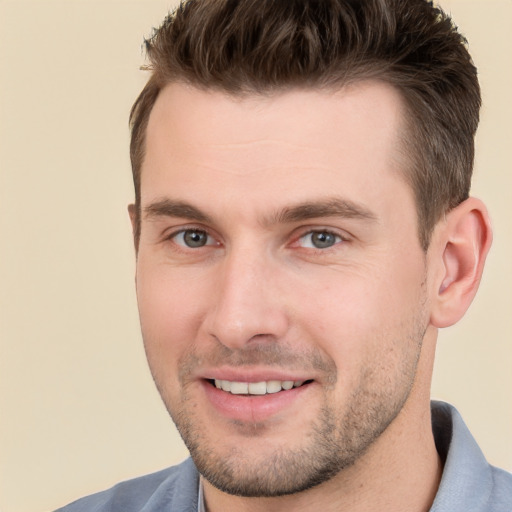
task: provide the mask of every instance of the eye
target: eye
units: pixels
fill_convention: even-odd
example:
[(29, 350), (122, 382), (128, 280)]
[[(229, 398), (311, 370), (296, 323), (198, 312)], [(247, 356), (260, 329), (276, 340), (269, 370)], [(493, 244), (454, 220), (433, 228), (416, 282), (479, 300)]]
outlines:
[(323, 249), (327, 249), (344, 240), (340, 236), (329, 231), (321, 230), (319, 231), (312, 231), (302, 236), (298, 241), (299, 245), (304, 248)]
[(190, 248), (198, 248), (209, 245), (214, 245), (216, 241), (203, 230), (193, 229), (187, 229), (179, 232), (171, 236), (178, 245)]

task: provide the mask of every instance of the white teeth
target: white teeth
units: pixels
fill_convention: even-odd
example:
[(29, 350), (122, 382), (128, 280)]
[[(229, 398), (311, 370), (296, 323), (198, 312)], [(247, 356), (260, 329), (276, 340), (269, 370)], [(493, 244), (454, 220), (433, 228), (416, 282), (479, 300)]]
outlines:
[(244, 382), (231, 382), (230, 391), (233, 394), (248, 394), (249, 384)]
[(262, 395), (266, 394), (267, 389), (266, 382), (262, 381), (263, 382), (251, 383), (248, 384), (248, 388), (249, 394), (258, 395)]
[(282, 390), (281, 381), (277, 381), (273, 380), (275, 381), (268, 381), (266, 384), (266, 392), (270, 394), (272, 393), (276, 393)]
[(251, 382), (249, 383), (245, 382), (221, 380), (215, 379), (214, 383), (217, 388), (230, 393), (235, 394), (263, 395), (276, 393), (285, 390), (289, 390), (295, 387), (300, 387), (305, 381), (280, 381), (276, 380), (256, 382)]

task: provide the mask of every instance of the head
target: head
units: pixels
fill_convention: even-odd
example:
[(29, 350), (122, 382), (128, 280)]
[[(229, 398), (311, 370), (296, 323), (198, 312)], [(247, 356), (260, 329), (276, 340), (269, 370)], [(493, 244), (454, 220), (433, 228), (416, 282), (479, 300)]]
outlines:
[(313, 488), (351, 470), (396, 456), (396, 443), (406, 443), (407, 432), (428, 429), (428, 395), (437, 327), (450, 324), (464, 312), (476, 289), (489, 239), (484, 210), (468, 196), (479, 102), (476, 73), (460, 35), (442, 13), (424, 0), (255, 1), (204, 0), (188, 2), (170, 16), (147, 44), (152, 76), (133, 107), (131, 152), (137, 200), (131, 211), (137, 251), (137, 291), (145, 348), (155, 382), (200, 471), (218, 490), (246, 496), (283, 496)]
[(406, 121), (401, 138), (402, 150), (409, 160), (403, 172), (415, 195), (418, 220), (418, 235), (423, 248), (427, 249), (433, 228), (441, 216), (469, 197), (474, 155), (474, 137), (479, 120), (480, 92), (476, 69), (466, 48), (465, 40), (448, 17), (426, 0), (305, 1), (281, 2), (254, 0), (235, 2), (223, 0), (191, 1), (180, 5), (146, 43), (151, 77), (133, 107), (130, 118), (132, 130), (130, 151), (136, 196), (136, 211), (140, 214), (140, 175), (145, 152), (146, 127), (152, 108), (161, 90), (169, 83), (186, 83), (201, 89), (223, 91), (233, 96), (264, 95), (291, 89), (335, 90), (349, 84), (370, 79), (380, 80), (394, 86), (404, 100)]

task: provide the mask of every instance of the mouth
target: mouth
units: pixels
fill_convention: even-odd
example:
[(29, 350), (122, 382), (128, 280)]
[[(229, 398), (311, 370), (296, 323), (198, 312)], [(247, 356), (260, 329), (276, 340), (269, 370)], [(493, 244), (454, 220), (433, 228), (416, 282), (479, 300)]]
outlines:
[(274, 380), (255, 382), (250, 382), (234, 381), (215, 379), (211, 379), (207, 381), (218, 389), (234, 395), (256, 396), (260, 396), (268, 394), (275, 394), (284, 391), (288, 391), (294, 388), (298, 388), (314, 382), (311, 380), (300, 381), (283, 380), (285, 381)]
[(265, 421), (271, 418), (284, 418), (289, 414), (291, 418), (302, 413), (300, 408), (305, 396), (309, 396), (309, 392), (315, 387), (315, 380), (278, 380), (274, 377), (264, 381), (262, 375), (258, 377), (254, 375), (245, 381), (243, 377), (239, 380), (233, 375), (231, 380), (212, 377), (202, 379), (203, 387), (208, 401), (216, 412), (211, 421), (223, 417), (230, 421), (235, 420), (237, 426), (248, 423), (252, 424)]

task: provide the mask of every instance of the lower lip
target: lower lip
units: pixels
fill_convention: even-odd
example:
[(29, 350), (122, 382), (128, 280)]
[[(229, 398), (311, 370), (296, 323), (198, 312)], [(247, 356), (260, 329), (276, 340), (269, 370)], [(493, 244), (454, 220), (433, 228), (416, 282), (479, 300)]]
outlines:
[(236, 395), (218, 389), (207, 381), (203, 381), (203, 387), (206, 395), (209, 401), (220, 414), (230, 419), (245, 422), (262, 422), (278, 414), (291, 406), (309, 389), (312, 384), (306, 384), (299, 387), (281, 391), (276, 393), (261, 395)]

